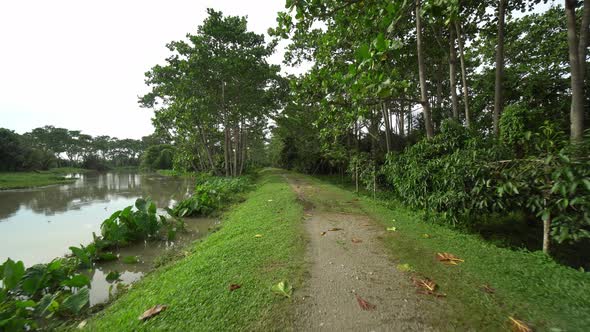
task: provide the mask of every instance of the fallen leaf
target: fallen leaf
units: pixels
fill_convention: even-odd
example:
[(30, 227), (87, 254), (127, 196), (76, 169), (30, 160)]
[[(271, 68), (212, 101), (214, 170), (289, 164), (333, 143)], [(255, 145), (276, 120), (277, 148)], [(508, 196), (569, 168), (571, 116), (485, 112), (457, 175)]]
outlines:
[(153, 317), (159, 314), (167, 309), (167, 306), (165, 305), (157, 305), (145, 311), (138, 319), (142, 321), (144, 321)]
[(321, 232), (321, 236), (325, 236), (326, 234), (325, 230), (324, 232)]
[(413, 271), (413, 268), (407, 263), (403, 263), (405, 264), (398, 264), (397, 267), (398, 270), (404, 272), (408, 272)]
[(491, 285), (485, 284), (481, 287), (482, 291), (483, 291), (490, 294), (494, 294), (495, 293), (495, 289), (490, 286)]
[(431, 235), (429, 234), (424, 233), (426, 234), (422, 234), (422, 238), (431, 238)]
[(286, 281), (282, 281), (272, 287), (271, 290), (272, 291), (280, 295), (290, 298), (292, 294), (293, 290), (292, 286)]
[(512, 327), (512, 330), (515, 332), (531, 332), (534, 330), (530, 327), (524, 322), (520, 320), (516, 319), (512, 317), (509, 317)]
[(387, 227), (386, 231), (387, 230), (388, 231), (395, 231), (393, 232), (397, 231), (397, 228), (392, 226), (393, 227)]
[(332, 228), (327, 231), (339, 231), (344, 229), (341, 228)]
[(427, 278), (425, 279), (414, 279), (414, 284), (415, 282), (416, 286), (430, 293), (432, 293), (436, 290), (437, 286), (436, 283), (431, 280)]
[(376, 308), (376, 306), (370, 303), (363, 299), (357, 294), (356, 296), (357, 302), (358, 302), (360, 307), (364, 310), (372, 310)]
[(241, 288), (241, 285), (237, 284), (232, 284), (229, 286), (229, 290), (232, 291), (236, 290), (237, 289)]
[(274, 200), (270, 199), (269, 198), (268, 202), (272, 202)]
[(360, 243), (363, 241), (360, 239), (356, 238), (352, 238), (352, 243)]
[(369, 224), (364, 224), (361, 226), (372, 226)]
[(464, 262), (464, 260), (457, 257), (452, 254), (448, 253), (437, 253), (436, 257), (437, 259), (438, 260), (449, 265), (458, 265), (458, 263), (463, 262)]
[(264, 236), (261, 234), (256, 234), (255, 236), (256, 238), (260, 238)]
[(447, 294), (437, 292), (438, 286), (435, 282), (427, 278), (423, 279), (416, 278), (412, 278), (413, 281), (415, 285), (419, 288), (420, 292), (419, 293), (430, 295), (433, 295), (437, 297), (445, 297), (446, 295)]

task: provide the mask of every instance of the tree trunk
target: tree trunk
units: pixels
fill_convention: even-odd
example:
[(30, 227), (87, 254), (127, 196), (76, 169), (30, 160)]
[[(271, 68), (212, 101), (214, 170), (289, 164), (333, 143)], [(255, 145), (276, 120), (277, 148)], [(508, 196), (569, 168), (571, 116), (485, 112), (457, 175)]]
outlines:
[(571, 76), (571, 84), (572, 96), (570, 114), (570, 136), (572, 141), (578, 141), (582, 139), (584, 128), (584, 91), (585, 65), (586, 51), (588, 40), (588, 27), (590, 11), (590, 0), (585, 0), (584, 5), (582, 23), (580, 30), (580, 37), (577, 36), (576, 21), (576, 10), (577, 0), (565, 0), (565, 9), (567, 20), (567, 30), (569, 57)]
[(449, 25), (450, 37), (449, 42), (450, 46), (449, 53), (449, 68), (450, 84), (452, 107), (452, 114), (454, 119), (458, 121), (459, 119), (458, 103), (458, 99), (456, 87), (456, 70), (457, 56), (455, 48), (455, 33), (452, 24)]
[(422, 45), (422, 41), (421, 10), (421, 0), (416, 0), (416, 6), (415, 10), (416, 18), (416, 25), (417, 47), (417, 53), (419, 72), (419, 76), (421, 96), (421, 103), (423, 110), (426, 130), (426, 134), (427, 138), (432, 138), (434, 135), (434, 131), (432, 121), (430, 106), (429, 104), (427, 91), (424, 62), (424, 57)]
[(495, 97), (493, 119), (493, 132), (497, 138), (499, 135), (499, 122), (500, 116), (503, 110), (503, 89), (504, 67), (504, 48), (505, 24), (506, 0), (498, 0), (498, 29), (497, 36), (496, 59), (495, 93)]
[(550, 214), (547, 219), (543, 221), (543, 245), (542, 249), (545, 254), (550, 255), (550, 231), (552, 218)]
[(386, 147), (387, 153), (391, 152), (391, 142), (390, 144), (391, 138), (390, 139), (391, 133), (391, 126), (388, 111), (385, 105), (385, 103), (382, 103), (381, 106), (382, 115), (384, 120), (385, 131), (386, 141)]
[(469, 108), (469, 101), (467, 80), (466, 67), (465, 63), (464, 54), (463, 38), (459, 22), (458, 19), (455, 23), (456, 34), (458, 43), (460, 60), (461, 68), (463, 95), (464, 104), (465, 112), (465, 126), (470, 129), (471, 124), (471, 120)]

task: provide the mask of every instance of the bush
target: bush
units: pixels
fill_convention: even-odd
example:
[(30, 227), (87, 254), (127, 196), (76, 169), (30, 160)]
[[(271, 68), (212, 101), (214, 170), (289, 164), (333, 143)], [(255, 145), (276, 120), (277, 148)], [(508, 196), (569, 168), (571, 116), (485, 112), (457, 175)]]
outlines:
[(141, 168), (148, 170), (167, 169), (171, 169), (173, 165), (175, 149), (172, 145), (164, 144), (158, 145), (153, 145), (148, 148), (142, 156), (141, 161)]
[(217, 177), (213, 177), (201, 174), (201, 178), (197, 180), (197, 184), (193, 194), (188, 198), (180, 202), (170, 211), (171, 215), (182, 217), (186, 216), (207, 215), (220, 208), (225, 204), (232, 202), (238, 193), (244, 192), (250, 186), (251, 182), (248, 177), (237, 177), (233, 178)]

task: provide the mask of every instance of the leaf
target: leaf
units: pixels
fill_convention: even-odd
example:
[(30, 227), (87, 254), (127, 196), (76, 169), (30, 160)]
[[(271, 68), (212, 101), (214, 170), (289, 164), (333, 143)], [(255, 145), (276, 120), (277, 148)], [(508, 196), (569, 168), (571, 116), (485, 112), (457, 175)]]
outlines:
[(6, 262), (2, 265), (3, 267), (3, 280), (4, 287), (8, 290), (14, 289), (25, 273), (24, 263), (21, 261), (15, 262), (8, 258)]
[(370, 303), (363, 299), (357, 294), (356, 297), (358, 303), (362, 310), (372, 310), (376, 308), (376, 306)]
[(72, 288), (80, 288), (86, 286), (90, 286), (90, 280), (87, 276), (80, 274), (79, 274), (72, 276), (70, 279), (62, 281), (60, 285), (65, 286)]
[(260, 238), (264, 236), (261, 234), (257, 234), (253, 237), (258, 238)]
[(159, 314), (164, 311), (168, 308), (166, 305), (161, 305), (159, 304), (145, 311), (142, 315), (138, 317), (138, 320), (143, 321), (147, 320)]
[(271, 290), (272, 291), (277, 294), (282, 295), (289, 298), (291, 297), (293, 290), (292, 286), (286, 281), (281, 281), (272, 287)]
[(422, 233), (422, 238), (423, 238), (427, 239), (433, 237), (429, 234), (425, 234), (427, 233), (423, 234)]
[(352, 243), (359, 243), (364, 242), (360, 239), (356, 238), (352, 238)]
[(64, 300), (61, 305), (60, 309), (61, 309), (74, 314), (78, 314), (89, 302), (89, 288), (85, 287), (81, 289), (76, 293), (71, 295)]
[(118, 259), (117, 255), (111, 252), (105, 252), (107, 253), (102, 253), (98, 256), (100, 261), (113, 261)]
[(517, 332), (533, 332), (533, 329), (530, 327), (524, 322), (520, 320), (516, 319), (512, 317), (509, 317), (509, 321), (511, 322), (512, 327), (512, 331)]
[(452, 254), (448, 253), (437, 253), (436, 258), (440, 261), (446, 264), (451, 265), (458, 265), (458, 263), (464, 262), (464, 260), (457, 257)]
[(433, 294), (436, 290), (438, 286), (435, 282), (427, 278), (423, 279), (414, 278), (414, 284), (419, 288), (423, 290), (427, 293), (429, 294)]
[(121, 275), (118, 271), (110, 271), (106, 277), (107, 282), (111, 283), (112, 282), (119, 280)]
[(327, 233), (324, 231), (320, 233), (322, 235), (320, 236), (325, 236)]
[(86, 251), (82, 248), (80, 248), (72, 246), (73, 247), (69, 247), (75, 257), (79, 260), (81, 265), (84, 267), (90, 267), (92, 266), (92, 262), (90, 257)]
[(341, 228), (332, 228), (327, 231), (339, 231), (344, 229)]
[(237, 284), (232, 284), (229, 286), (229, 290), (232, 291), (236, 290), (237, 289), (241, 288), (241, 285)]
[(393, 231), (393, 232), (397, 231), (397, 228), (393, 226), (391, 227), (387, 227), (386, 230), (389, 231)]
[(124, 258), (123, 256), (122, 262), (126, 264), (136, 264), (140, 262), (139, 257), (137, 256), (125, 256)]
[(406, 263), (402, 264), (399, 264), (396, 266), (399, 271), (405, 272), (409, 272), (413, 271), (413, 269), (410, 264)]

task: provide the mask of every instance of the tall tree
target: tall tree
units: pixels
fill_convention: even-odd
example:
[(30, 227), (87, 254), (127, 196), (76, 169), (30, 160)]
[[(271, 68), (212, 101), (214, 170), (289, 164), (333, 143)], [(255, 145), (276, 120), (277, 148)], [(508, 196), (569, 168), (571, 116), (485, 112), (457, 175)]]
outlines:
[(574, 0), (565, 0), (565, 9), (567, 20), (567, 35), (569, 50), (569, 57), (571, 77), (571, 92), (570, 133), (572, 141), (578, 141), (582, 139), (584, 130), (585, 92), (586, 58), (590, 32), (589, 33), (590, 17), (590, 0), (584, 0), (582, 11), (582, 19), (578, 33), (576, 19), (576, 9), (580, 1)]

